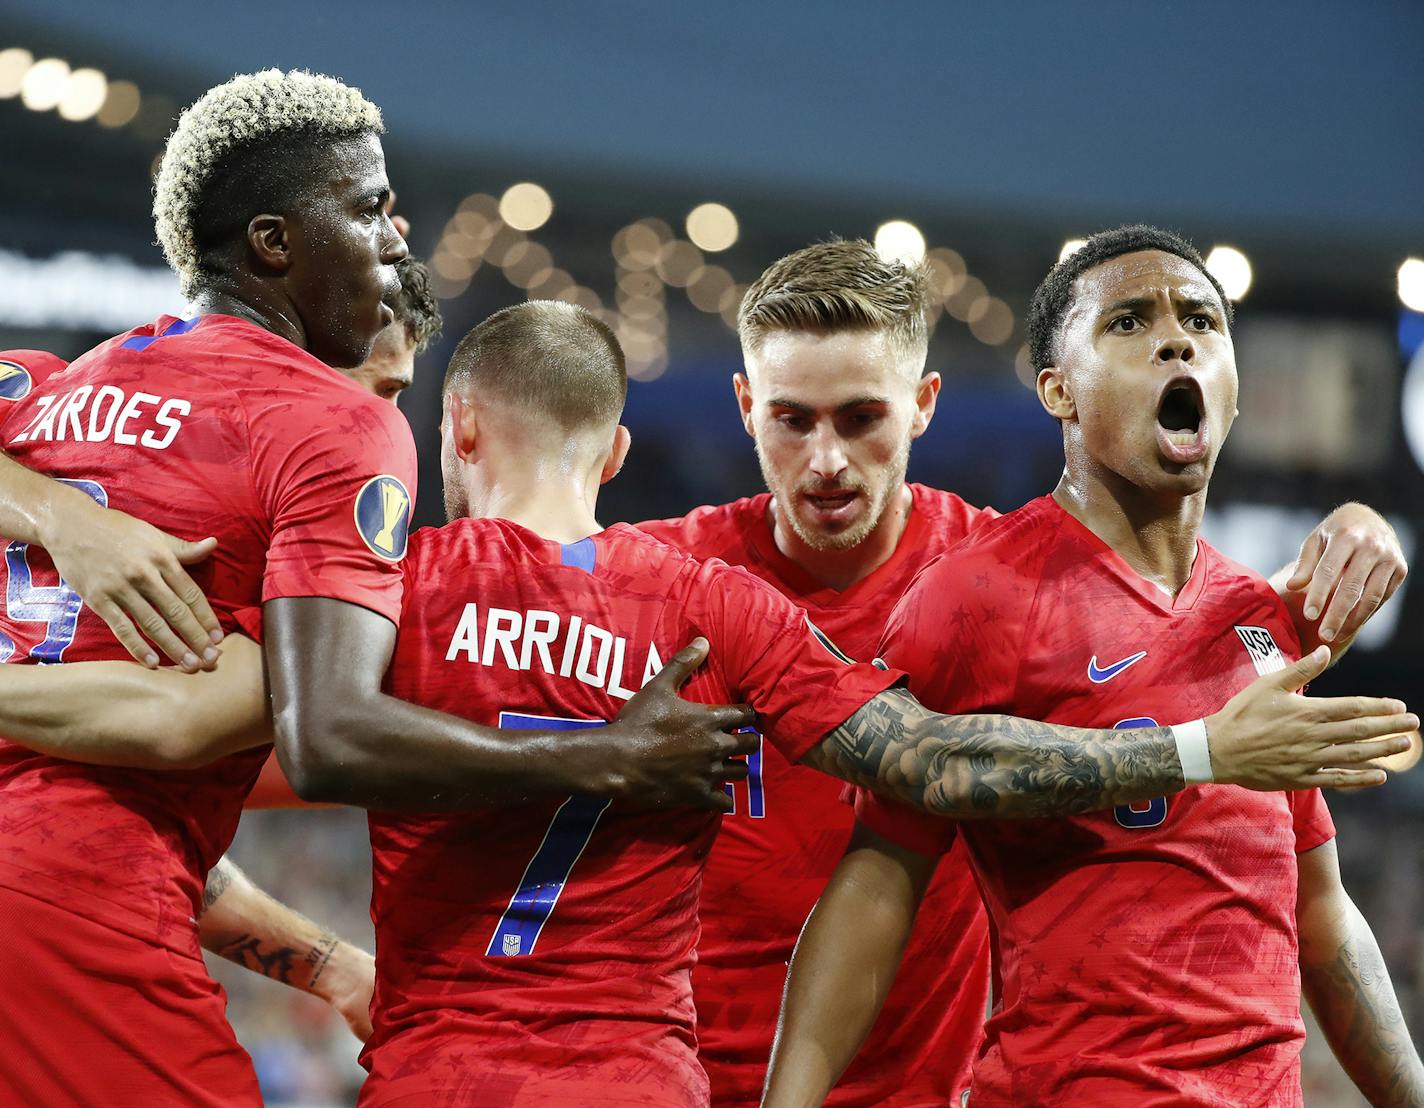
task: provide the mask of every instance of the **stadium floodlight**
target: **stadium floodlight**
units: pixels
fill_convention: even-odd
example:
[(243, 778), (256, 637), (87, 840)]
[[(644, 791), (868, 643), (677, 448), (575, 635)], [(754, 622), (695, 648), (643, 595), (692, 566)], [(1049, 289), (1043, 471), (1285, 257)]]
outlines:
[(881, 224), (875, 233), (874, 244), (875, 250), (882, 258), (912, 264), (924, 260), (926, 253), (926, 241), (921, 231), (913, 224), (904, 220), (893, 220)]
[(1237, 248), (1225, 245), (1218, 245), (1212, 249), (1205, 260), (1207, 269), (1220, 283), (1229, 300), (1234, 301), (1242, 299), (1250, 289), (1253, 278), (1252, 268), (1246, 255)]

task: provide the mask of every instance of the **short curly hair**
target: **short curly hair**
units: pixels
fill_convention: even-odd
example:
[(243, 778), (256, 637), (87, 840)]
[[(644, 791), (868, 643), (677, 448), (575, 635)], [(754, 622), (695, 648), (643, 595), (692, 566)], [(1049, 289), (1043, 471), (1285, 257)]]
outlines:
[[(233, 220), (208, 211), (215, 185), (235, 176), (240, 163), (258, 150), (290, 156), (313, 139), (327, 140), (384, 133), (381, 111), (358, 91), (335, 78), (303, 71), (271, 69), (238, 76), (209, 90), (181, 114), (173, 134), (169, 137), (155, 184), (153, 211), (157, 238), (171, 267), (177, 272), (184, 296), (192, 296), (198, 281), (204, 249), (213, 245), (212, 237), (230, 231)], [(270, 196), (252, 196), (252, 215), (275, 198), (290, 201), (304, 181), (292, 182), (291, 165), (272, 164), (263, 176), (270, 183)]]
[(887, 331), (907, 358), (917, 359), (921, 368), (928, 348), (928, 271), (923, 264), (907, 264), (881, 257), (870, 242), (863, 240), (835, 240), (809, 245), (774, 262), (749, 286), (738, 311), (738, 330), (745, 357), (755, 352), (766, 335), (786, 330), (825, 334), (843, 331)]
[(401, 287), (394, 306), (395, 319), (404, 324), (418, 354), (423, 353), (438, 336), (443, 326), (443, 317), (430, 285), (430, 272), (425, 264), (408, 256), (396, 264)]
[(1053, 266), (1033, 295), (1026, 320), (1026, 330), (1030, 361), (1035, 372), (1058, 362), (1057, 344), (1073, 298), (1073, 286), (1079, 276), (1096, 266), (1119, 256), (1144, 251), (1160, 251), (1177, 256), (1195, 267), (1206, 277), (1221, 299), (1229, 329), (1233, 321), (1232, 305), (1220, 283), (1209, 271), (1201, 255), (1187, 239), (1171, 231), (1144, 224), (1135, 224), (1102, 231), (1087, 239), (1083, 246)]

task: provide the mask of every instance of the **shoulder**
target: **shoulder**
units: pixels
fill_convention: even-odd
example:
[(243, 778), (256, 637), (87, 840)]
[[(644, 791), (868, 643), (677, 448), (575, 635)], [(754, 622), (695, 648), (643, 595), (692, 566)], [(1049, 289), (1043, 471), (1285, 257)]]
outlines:
[(65, 368), (68, 364), (64, 359), (44, 351), (23, 349), (0, 351), (0, 399), (13, 401), (26, 397), (31, 389)]
[(955, 543), (976, 527), (1001, 516), (993, 509), (976, 507), (955, 493), (917, 483), (910, 483), (915, 513), (923, 513), (926, 522), (941, 540), (948, 543)]
[(719, 505), (702, 506), (681, 517), (648, 521), (636, 524), (638, 529), (666, 543), (702, 557), (719, 556), (745, 548), (754, 529), (763, 526), (770, 499), (769, 492)]
[(917, 577), (911, 588), (943, 587), (948, 581), (958, 587), (971, 585), (984, 589), (1037, 576), (1052, 551), (1062, 524), (1061, 511), (1045, 496), (1013, 512), (984, 520), (959, 542), (929, 562)]

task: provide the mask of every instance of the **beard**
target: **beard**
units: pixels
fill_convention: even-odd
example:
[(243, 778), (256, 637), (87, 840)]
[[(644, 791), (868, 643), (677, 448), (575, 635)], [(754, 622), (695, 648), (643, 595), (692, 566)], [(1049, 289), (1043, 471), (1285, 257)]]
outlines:
[[(795, 486), (781, 479), (770, 466), (757, 441), (755, 446), (764, 481), (784, 519), (800, 541), (814, 551), (849, 550), (863, 542), (879, 525), (887, 508), (905, 481), (911, 440), (907, 438), (890, 462), (874, 470), (867, 481), (845, 482), (831, 487), (819, 481)], [(807, 494), (813, 495), (831, 488), (855, 491), (865, 497), (865, 506), (859, 517), (841, 530), (831, 531), (816, 526), (800, 516), (801, 497)]]

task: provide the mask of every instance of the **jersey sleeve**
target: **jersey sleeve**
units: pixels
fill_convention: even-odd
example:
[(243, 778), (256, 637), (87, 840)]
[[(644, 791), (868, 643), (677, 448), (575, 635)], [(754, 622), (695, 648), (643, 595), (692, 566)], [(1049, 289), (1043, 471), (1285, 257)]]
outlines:
[(312, 399), (309, 405), (273, 403), (250, 415), (255, 490), (272, 524), (262, 595), (263, 601), (287, 597), (326, 597), (360, 605), (398, 623), (403, 589), (400, 562), (405, 555), (416, 484), (415, 449), (408, 425), (394, 405), (344, 388), (339, 393)]
[(747, 701), (757, 712), (759, 730), (792, 762), (798, 761), (823, 738), (881, 692), (902, 680), (903, 673), (855, 661), (841, 651), (793, 602), (746, 571), (715, 561), (702, 565), (688, 614), (712, 643), (712, 657), (722, 671), (729, 691)]
[[(910, 689), (927, 708), (947, 714), (1002, 711), (1012, 703), (1022, 631), (1031, 602), (1031, 592), (1013, 566), (1005, 563), (994, 549), (978, 550), (971, 542), (932, 561), (916, 577), (890, 616), (878, 654), (885, 662), (908, 672)], [(958, 833), (954, 821), (927, 814), (859, 788), (854, 797), (855, 816), (864, 826), (901, 847), (927, 855), (943, 854), (951, 848)]]
[(1285, 795), (1291, 812), (1296, 841), (1295, 852), (1300, 855), (1320, 846), (1336, 837), (1336, 829), (1321, 789), (1317, 788), (1290, 792)]

